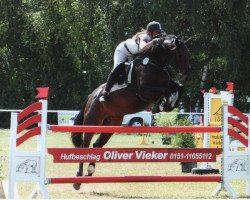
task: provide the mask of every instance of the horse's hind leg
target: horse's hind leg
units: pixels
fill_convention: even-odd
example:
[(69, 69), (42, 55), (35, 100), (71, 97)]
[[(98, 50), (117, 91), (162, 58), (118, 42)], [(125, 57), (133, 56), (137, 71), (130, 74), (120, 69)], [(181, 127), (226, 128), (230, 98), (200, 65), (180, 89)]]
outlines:
[[(83, 148), (88, 148), (90, 145), (91, 140), (94, 134), (92, 133), (85, 133), (84, 136), (82, 147)], [(79, 163), (79, 167), (78, 171), (76, 175), (79, 176), (83, 176), (83, 163)], [(74, 183), (73, 186), (75, 190), (79, 190), (81, 185), (81, 183)]]
[[(101, 133), (99, 137), (93, 145), (94, 148), (100, 148), (104, 146), (109, 140), (113, 134), (114, 133)], [(95, 171), (95, 163), (90, 163), (87, 170), (88, 174), (87, 176), (92, 176), (92, 175)]]
[[(102, 148), (109, 140), (113, 134), (114, 133), (101, 133), (100, 135), (93, 145), (94, 148)], [(115, 118), (110, 119), (112, 118), (107, 118), (106, 120), (105, 118), (103, 125), (110, 126), (121, 125), (122, 121), (123, 118), (117, 118), (113, 119)], [(93, 172), (94, 174), (95, 168), (95, 163), (90, 163), (88, 167), (88, 176), (92, 176)]]
[[(88, 174), (86, 175), (88, 176), (92, 176), (92, 175), (95, 171), (95, 163), (89, 163), (89, 165), (87, 169)], [(98, 148), (98, 146), (96, 146), (96, 141), (93, 145), (93, 148)]]

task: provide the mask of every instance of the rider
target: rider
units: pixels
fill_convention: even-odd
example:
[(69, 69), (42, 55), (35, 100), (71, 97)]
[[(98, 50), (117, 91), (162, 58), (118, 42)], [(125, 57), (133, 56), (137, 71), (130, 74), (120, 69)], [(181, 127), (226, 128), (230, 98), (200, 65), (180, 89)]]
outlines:
[[(109, 93), (113, 85), (117, 82), (118, 82), (119, 76), (124, 69), (125, 65), (124, 64), (125, 61), (130, 60), (133, 56), (133, 55), (146, 51), (152, 46), (160, 42), (159, 38), (152, 39), (156, 37), (162, 33), (164, 33), (164, 31), (163, 31), (160, 23), (155, 21), (151, 21), (147, 26), (146, 30), (143, 31), (136, 34), (131, 38), (127, 39), (127, 40), (122, 42), (116, 47), (114, 55), (114, 64), (113, 69), (109, 75), (107, 81), (104, 92), (100, 99), (100, 101), (108, 101), (109, 99)], [(171, 91), (172, 94), (170, 99), (169, 99), (171, 107), (173, 107), (178, 97), (178, 91), (176, 96), (176, 91)], [(174, 85), (175, 86), (173, 87), (178, 89), (178, 83), (177, 85), (172, 81)]]
[(147, 25), (147, 26), (146, 30), (144, 30), (136, 34), (131, 38), (127, 39), (127, 40), (122, 42), (116, 47), (114, 55), (114, 64), (113, 69), (109, 75), (107, 81), (106, 85), (105, 90), (101, 99), (101, 101), (108, 101), (109, 97), (109, 93), (114, 83), (116, 83), (118, 78), (121, 71), (124, 70), (124, 62), (131, 59), (134, 55), (142, 52), (147, 50), (152, 46), (158, 43), (158, 38), (156, 38), (152, 40), (152, 38), (162, 33), (163, 31), (159, 22), (153, 21)]

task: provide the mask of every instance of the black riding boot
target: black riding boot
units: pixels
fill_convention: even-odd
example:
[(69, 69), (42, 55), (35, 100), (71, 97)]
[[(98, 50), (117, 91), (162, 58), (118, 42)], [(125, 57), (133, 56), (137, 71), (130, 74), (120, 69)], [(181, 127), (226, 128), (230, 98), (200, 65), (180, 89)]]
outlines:
[(124, 63), (122, 63), (117, 66), (117, 67), (112, 70), (107, 79), (107, 80), (104, 92), (100, 99), (100, 101), (108, 101), (109, 99), (109, 94), (112, 87), (117, 81), (118, 83), (119, 77), (119, 76), (124, 69)]

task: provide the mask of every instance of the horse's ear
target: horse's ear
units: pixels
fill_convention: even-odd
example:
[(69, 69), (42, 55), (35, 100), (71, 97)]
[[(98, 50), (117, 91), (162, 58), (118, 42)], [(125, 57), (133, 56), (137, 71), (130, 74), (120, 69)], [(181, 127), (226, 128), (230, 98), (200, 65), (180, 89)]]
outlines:
[(184, 45), (185, 44), (193, 38), (191, 37), (188, 38), (188, 39), (184, 41)]

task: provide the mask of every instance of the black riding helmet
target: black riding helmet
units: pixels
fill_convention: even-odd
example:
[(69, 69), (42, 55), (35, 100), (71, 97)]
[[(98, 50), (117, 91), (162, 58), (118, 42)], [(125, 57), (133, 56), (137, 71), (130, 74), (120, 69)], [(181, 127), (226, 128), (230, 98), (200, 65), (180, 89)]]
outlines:
[(162, 27), (161, 29), (161, 24), (159, 22), (153, 21), (148, 24), (146, 29), (148, 33), (149, 32), (158, 31), (163, 32)]

